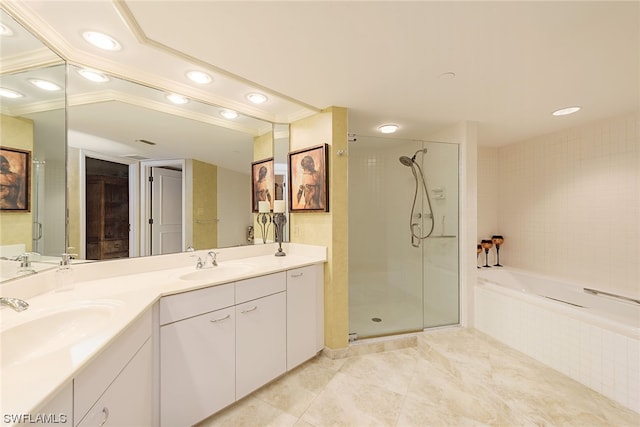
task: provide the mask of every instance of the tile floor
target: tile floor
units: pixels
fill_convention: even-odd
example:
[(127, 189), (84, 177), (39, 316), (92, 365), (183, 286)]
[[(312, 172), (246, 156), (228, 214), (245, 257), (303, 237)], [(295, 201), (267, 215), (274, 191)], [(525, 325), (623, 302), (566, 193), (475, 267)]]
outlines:
[(199, 427), (218, 426), (293, 426), (297, 427), (346, 426), (529, 426), (640, 426), (640, 415), (618, 404), (565, 376), (475, 330), (460, 328), (452, 328), (418, 334), (416, 347), (360, 355), (334, 360), (322, 354), (201, 423)]

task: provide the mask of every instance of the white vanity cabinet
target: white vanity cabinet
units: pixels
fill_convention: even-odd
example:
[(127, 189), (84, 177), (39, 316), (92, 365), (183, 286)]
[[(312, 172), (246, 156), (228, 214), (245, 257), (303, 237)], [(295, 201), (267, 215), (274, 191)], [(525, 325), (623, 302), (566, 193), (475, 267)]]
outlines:
[(161, 298), (160, 306), (160, 425), (166, 427), (192, 425), (235, 401), (235, 331), (234, 284), (226, 284)]
[(290, 370), (314, 356), (322, 349), (324, 344), (323, 311), (324, 292), (323, 267), (320, 263), (287, 271), (286, 281), (287, 285), (287, 304), (286, 308), (287, 314), (287, 370)]
[(74, 425), (79, 426), (135, 426), (152, 425), (153, 374), (153, 351), (150, 337), (152, 330), (151, 310), (149, 310), (124, 331), (111, 345), (74, 378)]
[(38, 426), (73, 426), (73, 384), (71, 380), (50, 400), (44, 405), (32, 413), (35, 414), (39, 414), (47, 418), (41, 422), (38, 422)]
[(150, 426), (152, 418), (152, 398), (151, 389), (152, 367), (152, 342), (148, 340), (98, 400), (79, 424), (78, 427), (107, 426)]
[(319, 264), (190, 291), (161, 298), (159, 314), (160, 326), (159, 389), (160, 402), (159, 417), (161, 427), (193, 425), (245, 396), (283, 374), (288, 370), (313, 357), (323, 346), (323, 266)]
[(285, 272), (260, 277), (236, 282), (236, 399), (240, 399), (268, 382), (281, 375), (286, 371), (286, 283)]

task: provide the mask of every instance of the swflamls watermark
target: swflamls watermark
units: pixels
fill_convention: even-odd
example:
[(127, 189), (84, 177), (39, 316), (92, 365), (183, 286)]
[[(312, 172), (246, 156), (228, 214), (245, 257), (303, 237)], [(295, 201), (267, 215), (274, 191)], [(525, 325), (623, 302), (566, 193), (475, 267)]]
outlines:
[(12, 424), (66, 424), (69, 420), (68, 414), (63, 413), (40, 413), (34, 414), (28, 413), (14, 414), (8, 413), (3, 415), (3, 423)]

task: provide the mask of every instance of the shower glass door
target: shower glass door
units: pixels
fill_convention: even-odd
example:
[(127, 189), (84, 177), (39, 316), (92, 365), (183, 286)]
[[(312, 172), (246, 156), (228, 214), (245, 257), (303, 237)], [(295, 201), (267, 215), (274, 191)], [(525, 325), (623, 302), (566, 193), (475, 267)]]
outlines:
[[(349, 332), (363, 338), (389, 335), (422, 330), (427, 327), (458, 323), (458, 269), (457, 265), (458, 205), (458, 145), (360, 136), (349, 147)], [(408, 161), (417, 151), (427, 148), (427, 154), (417, 153), (414, 159), (423, 171), (429, 192), (429, 201), (422, 187), (422, 179), (418, 171), (418, 192), (412, 170), (419, 170)], [(403, 155), (405, 162), (399, 162)], [(412, 212), (415, 195), (415, 207)], [(429, 237), (420, 239), (430, 233)]]

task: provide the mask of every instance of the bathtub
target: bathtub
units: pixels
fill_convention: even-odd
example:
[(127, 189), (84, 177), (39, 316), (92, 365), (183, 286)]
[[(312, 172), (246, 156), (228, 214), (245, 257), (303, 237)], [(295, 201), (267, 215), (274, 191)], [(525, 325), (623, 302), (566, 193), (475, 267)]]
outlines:
[(600, 293), (592, 286), (584, 286), (509, 268), (478, 269), (478, 282), (475, 288), (475, 328), (557, 370), (635, 411), (640, 413), (640, 306), (637, 302), (637, 297), (627, 295), (625, 299)]

